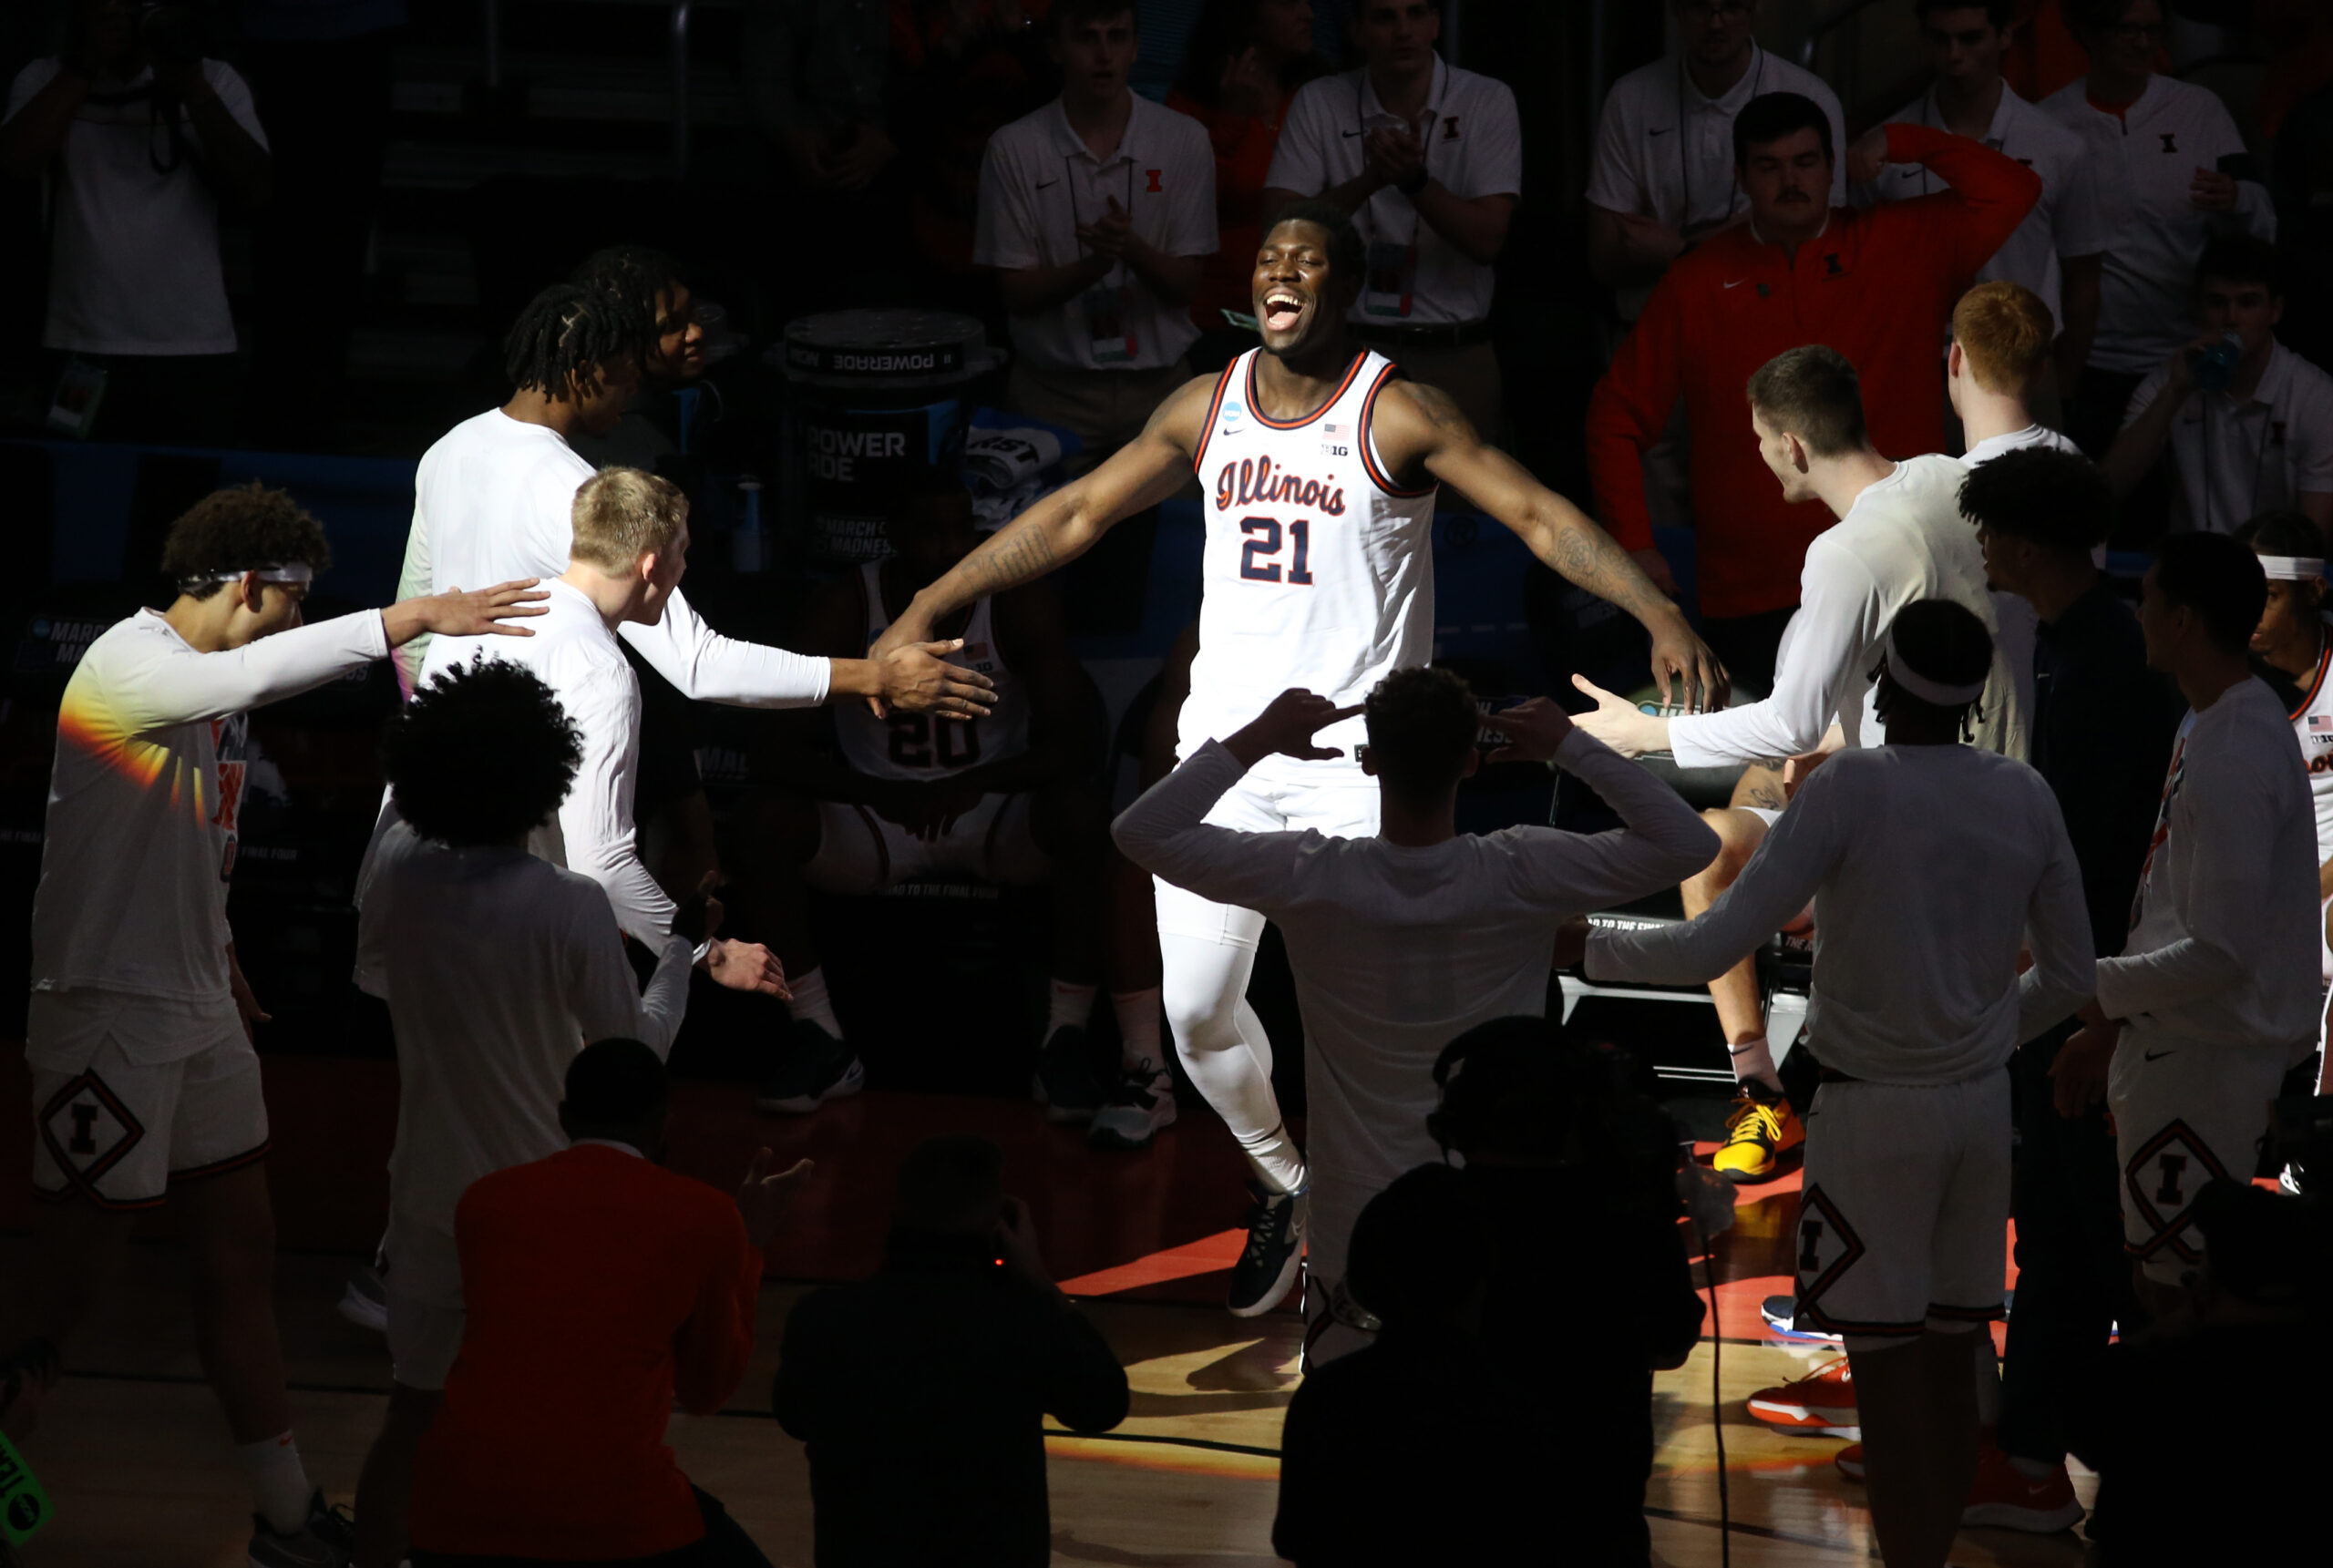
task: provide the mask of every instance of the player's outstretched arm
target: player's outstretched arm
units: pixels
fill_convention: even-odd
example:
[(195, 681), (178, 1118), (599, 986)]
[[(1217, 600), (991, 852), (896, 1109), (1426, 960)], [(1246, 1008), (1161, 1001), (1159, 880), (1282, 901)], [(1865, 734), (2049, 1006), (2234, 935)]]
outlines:
[(1694, 634), (1678, 606), (1667, 598), (1617, 541), (1568, 501), (1546, 487), (1511, 457), (1483, 442), (1453, 399), (1438, 389), (1410, 382), (1396, 383), (1378, 403), (1373, 433), (1381, 454), (1398, 472), (1419, 466), (1465, 494), (1523, 539), (1539, 559), (1563, 577), (1628, 611), (1643, 624), (1652, 638), (1652, 667), (1666, 702), (1675, 680), (1689, 708), (1721, 706), (1730, 679), (1715, 654)]
[(537, 589), (537, 579), (509, 581), (483, 590), (451, 592), (404, 600), (381, 611), (385, 639), (391, 647), (400, 646), (425, 633), (447, 636), (502, 635), (532, 636), (532, 630), (517, 622), (545, 613), (548, 591)]
[(1171, 395), (1157, 408), (1141, 435), (1089, 473), (1042, 499), (918, 594), (913, 603), (869, 650), (868, 658), (879, 661), (907, 644), (931, 641), (933, 628), (951, 613), (982, 598), (1035, 580), (1084, 554), (1115, 523), (1173, 495), (1188, 477), (1215, 383), (1213, 378), (1197, 378)]

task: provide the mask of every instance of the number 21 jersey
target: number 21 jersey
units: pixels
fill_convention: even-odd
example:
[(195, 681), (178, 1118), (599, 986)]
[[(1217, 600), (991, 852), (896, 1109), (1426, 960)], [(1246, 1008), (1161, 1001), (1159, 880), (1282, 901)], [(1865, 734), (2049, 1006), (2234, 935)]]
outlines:
[[(1179, 755), (1244, 726), (1287, 688), (1305, 688), (1346, 706), (1358, 702), (1389, 672), (1431, 661), (1434, 628), (1434, 583), (1431, 534), (1436, 487), (1397, 487), (1372, 442), (1372, 415), (1380, 395), (1400, 374), (1394, 364), (1371, 350), (1358, 353), (1328, 404), (1308, 419), (1276, 421), (1260, 411), (1254, 393), (1258, 349), (1235, 358), (1217, 384), (1194, 465), (1205, 491), (1200, 645), (1178, 723)], [(1366, 734), (1357, 715), (1321, 733), (1320, 743), (1341, 748), (1347, 767)], [(1325, 765), (1274, 757), (1264, 768), (1299, 771)]]

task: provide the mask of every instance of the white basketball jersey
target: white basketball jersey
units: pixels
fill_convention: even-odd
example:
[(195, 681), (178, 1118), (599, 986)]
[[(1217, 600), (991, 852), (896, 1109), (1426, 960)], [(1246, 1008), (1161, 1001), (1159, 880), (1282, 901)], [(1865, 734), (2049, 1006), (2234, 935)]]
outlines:
[[(1310, 418), (1281, 423), (1260, 413), (1253, 397), (1258, 349), (1237, 357), (1218, 381), (1194, 466), (1206, 493), (1199, 649), (1177, 727), (1180, 755), (1241, 728), (1287, 688), (1305, 688), (1345, 706), (1358, 702), (1389, 672), (1431, 662), (1434, 633), (1434, 576), (1431, 535), (1436, 487), (1398, 488), (1372, 443), (1371, 415), (1379, 394), (1399, 374), (1393, 363), (1371, 350), (1358, 353), (1335, 395)], [(1357, 716), (1321, 733), (1321, 743), (1343, 748), (1348, 763), (1366, 734)], [(1266, 766), (1310, 767), (1275, 757)]]
[(2333, 626), (2328, 627), (2318, 668), (2302, 683), (2303, 697), (2290, 714), (2308, 776), (2315, 814), (2319, 862), (2333, 857)]
[[(992, 713), (980, 720), (959, 720), (895, 711), (886, 719), (877, 719), (862, 702), (854, 701), (833, 705), (838, 737), (846, 761), (854, 771), (876, 777), (913, 782), (933, 782), (982, 764), (1018, 755), (1028, 749), (1028, 698), (1003, 660), (993, 629), (992, 599), (977, 599), (961, 635), (964, 646), (947, 659), (949, 663), (986, 675), (995, 686)], [(870, 648), (890, 625), (883, 600), (880, 562), (869, 562), (859, 568), (861, 591), (866, 606), (867, 641)]]

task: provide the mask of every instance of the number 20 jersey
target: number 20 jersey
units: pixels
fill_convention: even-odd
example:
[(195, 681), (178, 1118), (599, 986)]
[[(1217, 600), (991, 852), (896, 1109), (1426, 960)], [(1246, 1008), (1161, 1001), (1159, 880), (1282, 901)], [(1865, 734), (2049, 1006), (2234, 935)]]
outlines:
[[(936, 783), (951, 774), (1021, 754), (1028, 749), (1029, 703), (1025, 691), (1006, 664), (994, 630), (992, 598), (977, 599), (960, 635), (965, 646), (947, 659), (948, 663), (988, 676), (994, 685), (992, 712), (981, 720), (957, 720), (896, 711), (885, 719), (876, 719), (858, 700), (838, 702), (832, 709), (838, 743), (848, 764), (856, 772), (876, 777), (916, 783)], [(881, 562), (868, 562), (860, 567), (859, 584), (866, 608), (867, 642), (871, 647), (891, 622), (884, 606)]]
[[(1434, 632), (1434, 574), (1431, 536), (1436, 487), (1399, 488), (1372, 444), (1372, 415), (1381, 393), (1400, 375), (1394, 364), (1371, 350), (1357, 354), (1334, 395), (1311, 418), (1278, 422), (1260, 412), (1254, 395), (1258, 349), (1235, 358), (1218, 381), (1194, 465), (1205, 492), (1200, 644), (1178, 724), (1179, 755), (1243, 727), (1287, 688), (1305, 688), (1343, 705), (1357, 703), (1389, 672), (1431, 661)], [(1321, 733), (1320, 743), (1342, 749), (1347, 767), (1366, 733), (1357, 715)], [(1274, 757), (1265, 769), (1302, 771), (1322, 765)]]

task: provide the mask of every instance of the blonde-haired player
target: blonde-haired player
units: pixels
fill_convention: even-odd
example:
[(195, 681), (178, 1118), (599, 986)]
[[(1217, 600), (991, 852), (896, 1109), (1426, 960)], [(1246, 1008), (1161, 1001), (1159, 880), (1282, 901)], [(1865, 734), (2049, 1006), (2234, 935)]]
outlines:
[[(2078, 453), (2071, 439), (2037, 420), (2030, 404), (2053, 369), (2057, 327), (2049, 306), (2031, 290), (2009, 281), (1978, 283), (1956, 303), (1951, 323), (1953, 341), (1947, 362), (1948, 398), (1964, 432), (1964, 462), (1973, 468), (2010, 451), (2034, 446)], [(2029, 600), (1995, 587), (1996, 642), (2014, 672), (2024, 709), (2032, 710), (2038, 618)], [(2103, 545), (2094, 553), (2102, 565)]]

